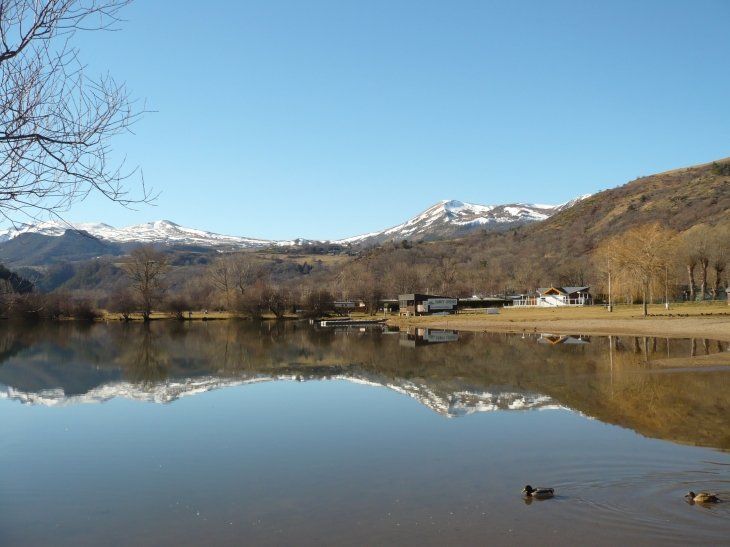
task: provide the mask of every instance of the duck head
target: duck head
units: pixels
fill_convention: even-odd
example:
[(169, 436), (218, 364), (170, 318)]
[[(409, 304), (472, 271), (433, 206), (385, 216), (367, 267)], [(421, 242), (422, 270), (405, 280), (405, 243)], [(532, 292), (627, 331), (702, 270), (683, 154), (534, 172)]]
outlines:
[(689, 493), (684, 496), (685, 498), (694, 499), (696, 495), (694, 492), (690, 491)]
[(529, 496), (532, 491), (533, 493), (534, 489), (529, 485), (528, 485), (521, 491), (524, 493), (525, 493)]

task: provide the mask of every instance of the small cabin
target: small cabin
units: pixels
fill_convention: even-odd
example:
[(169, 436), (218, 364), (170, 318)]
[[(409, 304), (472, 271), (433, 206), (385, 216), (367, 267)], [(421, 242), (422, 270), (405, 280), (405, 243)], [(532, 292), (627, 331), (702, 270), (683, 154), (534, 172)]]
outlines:
[(458, 299), (454, 298), (435, 295), (415, 294), (404, 294), (399, 296), (399, 315), (404, 316), (413, 316), (445, 314), (455, 314), (457, 310)]
[(512, 306), (530, 307), (528, 306), (545, 307), (574, 306), (582, 306), (592, 304), (592, 298), (589, 291), (590, 287), (549, 287), (547, 288), (538, 288), (536, 292), (524, 295), (514, 301)]

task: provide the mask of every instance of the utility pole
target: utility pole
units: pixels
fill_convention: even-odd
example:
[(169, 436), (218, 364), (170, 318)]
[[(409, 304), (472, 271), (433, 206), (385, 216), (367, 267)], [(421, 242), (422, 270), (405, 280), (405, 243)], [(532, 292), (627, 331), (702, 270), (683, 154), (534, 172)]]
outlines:
[(610, 260), (609, 258), (607, 262), (608, 268), (608, 311), (612, 313), (611, 285), (611, 275), (610, 264)]

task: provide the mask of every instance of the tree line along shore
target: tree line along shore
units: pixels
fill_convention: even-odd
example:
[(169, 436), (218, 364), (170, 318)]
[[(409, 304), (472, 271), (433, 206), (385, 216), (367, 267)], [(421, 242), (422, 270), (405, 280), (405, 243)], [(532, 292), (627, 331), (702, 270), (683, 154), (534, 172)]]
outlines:
[(94, 258), (73, 260), (55, 244), (33, 254), (28, 247), (1, 271), (3, 315), (7, 317), (94, 318), (104, 311), (130, 317), (154, 318), (161, 313), (180, 319), (202, 310), (248, 318), (282, 318), (301, 312), (312, 316), (334, 314), (334, 301), (361, 301), (369, 315), (378, 313), (384, 299), (396, 299), (400, 294), (423, 293), (454, 297), (527, 294), (539, 287), (588, 286), (595, 303), (642, 304), (646, 315), (652, 304), (726, 300), (730, 259), (730, 192), (730, 160), (648, 176), (594, 195), (544, 221), (502, 229), (473, 231), (458, 239), (429, 241), (427, 236), (366, 247), (322, 243), (255, 249), (212, 248), (141, 245), (127, 254), (114, 254), (111, 247), (93, 247)]
[[(301, 250), (296, 254), (242, 251), (207, 253), (183, 253), (142, 245), (123, 257), (105, 257), (76, 264), (62, 263), (43, 269), (22, 267), (13, 272), (4, 267), (1, 271), (3, 315), (9, 318), (93, 319), (112, 314), (126, 319), (193, 318), (217, 319), (225, 317), (282, 319), (294, 316), (328, 316), (336, 313), (335, 301), (360, 301), (368, 315), (382, 313), (384, 300), (415, 292), (461, 297), (496, 294), (503, 296), (535, 290), (528, 280), (514, 271), (487, 267), (492, 262), (467, 260), (467, 249), (473, 249), (478, 235), (452, 242), (394, 243), (369, 249), (327, 264)], [(725, 226), (697, 226), (682, 235), (657, 223), (638, 226), (602, 242), (584, 262), (577, 262), (554, 276), (564, 285), (590, 285), (594, 303), (619, 309), (632, 309), (631, 304), (641, 304), (637, 314), (649, 315), (652, 304), (670, 302), (673, 306), (684, 305), (687, 314), (705, 313), (703, 306), (726, 302), (726, 267), (730, 254), (730, 237)], [(496, 280), (487, 273), (497, 271)]]

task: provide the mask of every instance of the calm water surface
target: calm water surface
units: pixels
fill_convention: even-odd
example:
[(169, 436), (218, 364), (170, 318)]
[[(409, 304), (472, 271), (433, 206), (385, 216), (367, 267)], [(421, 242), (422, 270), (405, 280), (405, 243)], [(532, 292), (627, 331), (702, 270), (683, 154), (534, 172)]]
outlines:
[[(652, 360), (727, 351), (727, 345), (716, 341), (456, 333), (439, 331), (317, 330), (305, 324), (206, 323), (176, 324), (45, 324), (34, 328), (0, 324), (0, 546), (225, 546), (516, 545), (676, 545), (725, 544), (730, 534), (730, 502), (708, 507), (687, 504), (682, 497), (689, 490), (715, 491), (730, 500), (730, 368), (717, 367), (706, 370), (659, 369)], [(556, 487), (556, 499), (526, 503), (519, 492), (526, 484)]]

